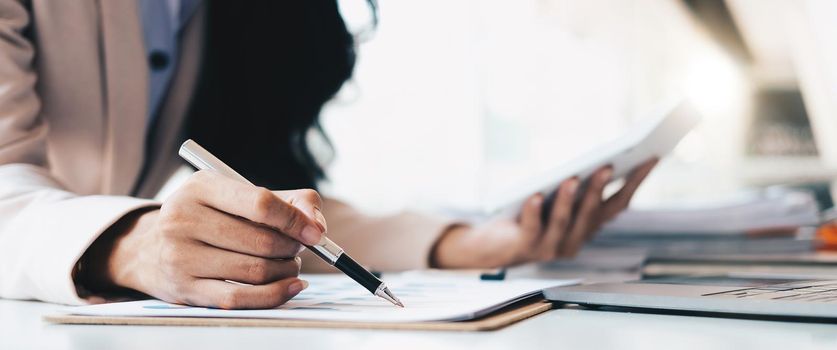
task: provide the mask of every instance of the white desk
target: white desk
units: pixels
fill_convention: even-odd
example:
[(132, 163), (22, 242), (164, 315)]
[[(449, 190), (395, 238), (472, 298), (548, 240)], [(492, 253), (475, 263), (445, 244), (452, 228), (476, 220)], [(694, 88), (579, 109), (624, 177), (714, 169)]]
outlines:
[(697, 317), (639, 314), (569, 309), (554, 310), (498, 331), (481, 333), (271, 328), (235, 328), (55, 325), (42, 322), (41, 316), (55, 310), (57, 306), (44, 303), (0, 300), (0, 349), (202, 349), (309, 349), (471, 349), (478, 350), (501, 349), (653, 349), (837, 349), (837, 325), (705, 318)]
[(210, 349), (356, 349), (470, 349), (474, 350), (507, 349), (527, 350), (544, 348), (591, 349), (783, 349), (837, 349), (837, 324), (824, 324), (762, 321), (583, 310), (577, 308), (553, 310), (497, 331), (476, 333), (451, 332), (270, 328), (235, 328), (191, 327), (56, 325), (43, 322), (41, 316), (56, 311), (60, 306), (36, 302), (0, 300), (0, 350), (27, 349)]

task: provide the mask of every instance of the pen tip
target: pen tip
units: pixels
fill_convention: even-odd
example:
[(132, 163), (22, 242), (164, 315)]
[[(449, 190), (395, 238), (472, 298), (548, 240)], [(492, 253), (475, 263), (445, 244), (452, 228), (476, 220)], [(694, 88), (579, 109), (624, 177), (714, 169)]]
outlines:
[(399, 307), (404, 308), (405, 306), (400, 300), (391, 293), (389, 293), (389, 294), (392, 299), (393, 300), (390, 300), (393, 304)]
[(382, 287), (384, 288), (377, 290), (379, 291), (375, 293), (376, 295), (389, 301), (393, 304), (402, 308), (404, 308), (405, 307), (403, 303), (386, 287)]

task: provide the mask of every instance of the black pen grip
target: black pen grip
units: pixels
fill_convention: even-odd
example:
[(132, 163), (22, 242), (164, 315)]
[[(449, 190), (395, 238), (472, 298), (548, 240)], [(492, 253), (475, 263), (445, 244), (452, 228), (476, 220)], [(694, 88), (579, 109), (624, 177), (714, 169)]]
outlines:
[(382, 282), (371, 273), (360, 265), (345, 253), (340, 255), (340, 256), (335, 263), (334, 266), (374, 294)]

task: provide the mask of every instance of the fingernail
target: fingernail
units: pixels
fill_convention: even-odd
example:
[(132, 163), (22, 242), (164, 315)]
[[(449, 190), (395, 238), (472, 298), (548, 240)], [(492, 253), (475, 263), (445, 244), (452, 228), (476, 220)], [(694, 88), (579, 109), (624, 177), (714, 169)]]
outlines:
[(322, 235), (322, 231), (314, 226), (308, 225), (303, 230), (301, 233), (301, 236), (305, 243), (309, 245), (314, 245), (318, 243), (321, 239)]
[(309, 284), (306, 280), (300, 280), (293, 283), (288, 287), (288, 291), (289, 295), (294, 296), (298, 294), (302, 291), (307, 288)]
[(612, 168), (606, 168), (600, 175), (600, 180), (603, 181), (608, 181), (611, 177), (613, 172)]
[(532, 199), (531, 201), (532, 205), (537, 206), (539, 206), (541, 203), (543, 199), (541, 195), (535, 195)]
[(578, 188), (579, 184), (579, 180), (577, 179), (571, 179), (567, 184), (567, 185), (566, 189), (569, 195), (574, 195), (576, 192)]
[(320, 210), (315, 209), (314, 214), (315, 220), (320, 224), (323, 232), (328, 232), (326, 219)]

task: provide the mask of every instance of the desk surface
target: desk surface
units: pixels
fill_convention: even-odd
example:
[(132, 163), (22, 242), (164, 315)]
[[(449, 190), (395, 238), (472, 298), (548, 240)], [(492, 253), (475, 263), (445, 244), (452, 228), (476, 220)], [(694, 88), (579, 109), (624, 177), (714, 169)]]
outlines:
[(837, 324), (802, 323), (645, 314), (585, 310), (577, 308), (553, 310), (498, 331), (477, 333), (453, 332), (311, 329), (126, 326), (98, 326), (56, 325), (43, 322), (41, 316), (55, 312), (60, 306), (36, 302), (0, 300), (0, 349), (114, 349), (118, 348), (141, 349), (272, 349), (294, 347), (309, 349), (360, 348), (375, 349), (524, 349), (557, 348), (557, 344), (569, 349), (638, 349), (659, 348), (682, 349), (837, 349)]
[(837, 325), (725, 319), (683, 316), (640, 314), (572, 309), (554, 310), (498, 331), (478, 333), (313, 329), (173, 327), (139, 326), (87, 326), (46, 324), (41, 319), (42, 315), (53, 312), (58, 306), (35, 302), (0, 300), (0, 349), (115, 349), (119, 348), (142, 349), (273, 349), (299, 346), (305, 349), (334, 349), (339, 347), (377, 349), (525, 349), (556, 348), (557, 343), (569, 349), (646, 349), (650, 348), (697, 349), (837, 349)]

